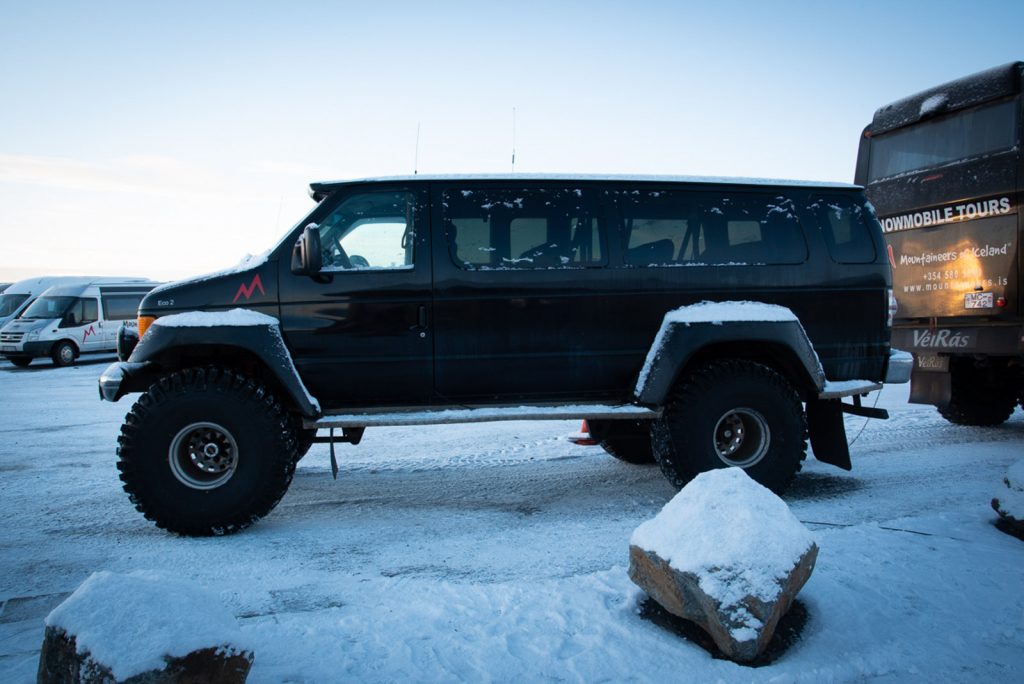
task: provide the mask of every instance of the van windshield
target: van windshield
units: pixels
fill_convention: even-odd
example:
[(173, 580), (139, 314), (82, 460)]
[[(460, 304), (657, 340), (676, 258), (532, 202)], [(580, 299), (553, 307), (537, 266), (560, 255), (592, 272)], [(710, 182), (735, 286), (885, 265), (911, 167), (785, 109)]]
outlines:
[(4, 317), (12, 315), (24, 301), (28, 298), (29, 294), (4, 294), (0, 296), (0, 317)]
[(79, 298), (68, 296), (45, 296), (39, 298), (35, 301), (25, 310), (21, 316), (24, 319), (51, 319), (62, 318)]

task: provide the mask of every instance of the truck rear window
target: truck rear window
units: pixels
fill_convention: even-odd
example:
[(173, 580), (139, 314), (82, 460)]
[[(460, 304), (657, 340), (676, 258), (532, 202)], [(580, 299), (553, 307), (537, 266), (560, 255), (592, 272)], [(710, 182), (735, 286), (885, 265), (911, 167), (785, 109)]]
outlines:
[(1015, 102), (1011, 100), (970, 110), (961, 111), (946, 117), (914, 125), (875, 137), (871, 140), (868, 182), (913, 171), (939, 166), (1013, 148), (1016, 137), (1016, 113)]

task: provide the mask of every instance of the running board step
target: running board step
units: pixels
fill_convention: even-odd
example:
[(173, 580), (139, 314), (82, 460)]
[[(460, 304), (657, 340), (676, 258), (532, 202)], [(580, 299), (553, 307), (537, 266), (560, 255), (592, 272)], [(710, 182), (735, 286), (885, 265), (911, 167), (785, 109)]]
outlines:
[(384, 408), (357, 412), (328, 414), (317, 420), (303, 420), (305, 429), (428, 425), (520, 420), (562, 420), (585, 419), (595, 420), (638, 419), (654, 420), (660, 417), (661, 411), (634, 405), (605, 405), (581, 404), (575, 405), (530, 406), (471, 408), (460, 407), (406, 408)]

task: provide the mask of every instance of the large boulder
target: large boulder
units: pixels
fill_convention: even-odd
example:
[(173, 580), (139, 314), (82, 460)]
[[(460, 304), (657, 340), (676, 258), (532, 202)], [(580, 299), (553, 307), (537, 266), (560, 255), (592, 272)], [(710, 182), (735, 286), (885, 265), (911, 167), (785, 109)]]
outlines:
[(999, 514), (998, 526), (1006, 532), (1024, 540), (1024, 461), (1019, 461), (1009, 468), (1003, 482), (1005, 488), (1001, 488), (991, 502), (992, 507)]
[(75, 682), (95, 684), (177, 684), (205, 682), (244, 684), (253, 660), (252, 652), (239, 646), (241, 636), (234, 618), (214, 598), (193, 586), (145, 575), (117, 575), (107, 571), (94, 574), (48, 616), (37, 676), (39, 683)]
[(813, 571), (818, 549), (809, 531), (795, 518), (784, 502), (768, 489), (753, 481), (741, 468), (727, 468), (702, 473), (681, 490), (656, 517), (637, 527), (630, 541), (630, 578), (671, 614), (693, 622), (706, 631), (725, 656), (739, 662), (755, 661), (767, 648), (780, 618), (788, 611), (794, 599)]

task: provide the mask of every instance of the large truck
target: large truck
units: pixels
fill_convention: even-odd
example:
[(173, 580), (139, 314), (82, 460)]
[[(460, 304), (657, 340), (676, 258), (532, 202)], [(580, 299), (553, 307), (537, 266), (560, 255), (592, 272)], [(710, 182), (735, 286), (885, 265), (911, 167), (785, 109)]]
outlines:
[(1024, 176), (1022, 137), (1022, 86), (1024, 62), (1012, 62), (932, 88), (879, 108), (861, 136), (854, 182), (863, 186), (878, 215), (886, 239), (898, 308), (892, 338), (893, 346), (913, 353), (910, 402), (935, 405), (944, 417), (955, 424), (988, 426), (1002, 424), (1024, 399), (1024, 313), (1021, 280), (1024, 241), (1020, 240), (1022, 180)]

